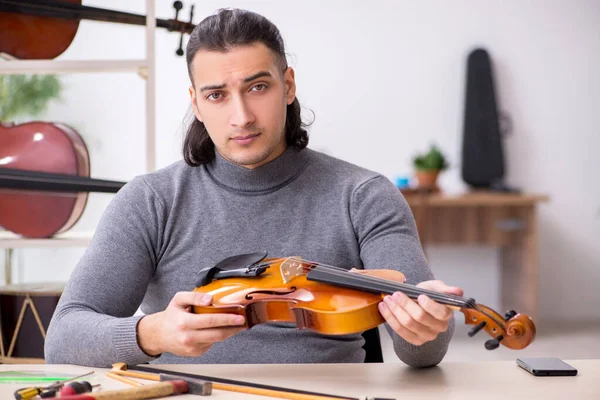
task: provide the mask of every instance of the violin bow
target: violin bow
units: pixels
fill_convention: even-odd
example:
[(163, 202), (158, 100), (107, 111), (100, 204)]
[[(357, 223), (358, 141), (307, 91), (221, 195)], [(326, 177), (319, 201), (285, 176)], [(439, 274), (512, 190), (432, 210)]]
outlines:
[(240, 392), (251, 394), (261, 394), (266, 396), (297, 400), (333, 400), (337, 399), (342, 400), (397, 400), (393, 398), (367, 397), (352, 397), (327, 394), (302, 390), (249, 382), (235, 380), (175, 371), (164, 369), (148, 367), (141, 365), (131, 366), (127, 366), (127, 370), (140, 371), (160, 374), (161, 373), (167, 373), (174, 376), (178, 376), (185, 380), (185, 378), (191, 378), (213, 382), (213, 388), (219, 390), (224, 390)]
[(85, 191), (112, 193), (116, 193), (124, 186), (126, 182), (96, 179), (92, 178), (75, 175), (52, 173), (41, 171), (33, 171), (0, 167), (0, 189), (31, 190), (71, 192)]

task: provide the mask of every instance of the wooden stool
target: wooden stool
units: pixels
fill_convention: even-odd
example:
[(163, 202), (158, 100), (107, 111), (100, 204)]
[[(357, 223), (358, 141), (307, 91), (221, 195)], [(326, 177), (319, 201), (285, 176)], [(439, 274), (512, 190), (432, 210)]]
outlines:
[(44, 363), (44, 346), (46, 331), (66, 283), (28, 283), (26, 284), (13, 284), (0, 287), (0, 363)]

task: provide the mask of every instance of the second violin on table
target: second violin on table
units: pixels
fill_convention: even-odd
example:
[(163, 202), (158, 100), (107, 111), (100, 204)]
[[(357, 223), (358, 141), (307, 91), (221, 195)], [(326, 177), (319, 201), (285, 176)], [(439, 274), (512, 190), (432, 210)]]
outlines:
[(231, 313), (244, 316), (248, 327), (271, 321), (294, 323), (298, 329), (310, 329), (323, 334), (336, 335), (359, 333), (375, 327), (385, 322), (378, 309), (378, 305), (386, 295), (399, 291), (414, 299), (423, 294), (452, 309), (464, 313), (466, 325), (474, 325), (468, 336), (472, 336), (483, 329), (492, 337), (484, 345), (489, 351), (498, 348), (500, 344), (511, 349), (524, 349), (534, 340), (536, 333), (535, 325), (529, 316), (510, 310), (503, 317), (488, 307), (476, 303), (474, 299), (427, 290), (405, 283), (405, 277), (401, 272), (390, 270), (350, 270), (301, 259), (301, 257), (267, 258), (267, 251), (234, 256), (223, 260), (214, 266), (202, 270), (194, 291), (213, 295), (213, 303), (209, 306), (193, 306), (194, 313)]

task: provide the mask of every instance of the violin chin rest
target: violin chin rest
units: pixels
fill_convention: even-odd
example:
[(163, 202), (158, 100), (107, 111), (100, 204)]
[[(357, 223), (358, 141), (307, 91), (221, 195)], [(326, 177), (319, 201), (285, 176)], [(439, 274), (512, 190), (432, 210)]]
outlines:
[(236, 255), (226, 258), (211, 267), (205, 268), (199, 271), (199, 276), (196, 282), (196, 287), (204, 286), (211, 282), (216, 273), (220, 271), (238, 270), (244, 269), (265, 259), (267, 255), (267, 251), (260, 251), (251, 253)]

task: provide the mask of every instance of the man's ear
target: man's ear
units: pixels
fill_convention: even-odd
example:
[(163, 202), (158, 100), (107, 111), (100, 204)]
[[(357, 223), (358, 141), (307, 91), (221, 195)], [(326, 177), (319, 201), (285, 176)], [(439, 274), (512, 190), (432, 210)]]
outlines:
[(197, 106), (197, 100), (194, 88), (193, 86), (190, 86), (189, 89), (190, 96), (194, 113), (197, 119), (201, 122), (203, 122), (203, 121)]
[(292, 104), (295, 99), (296, 95), (295, 73), (292, 67), (288, 67), (284, 73), (283, 77), (286, 90), (285, 95), (287, 104), (289, 105)]

